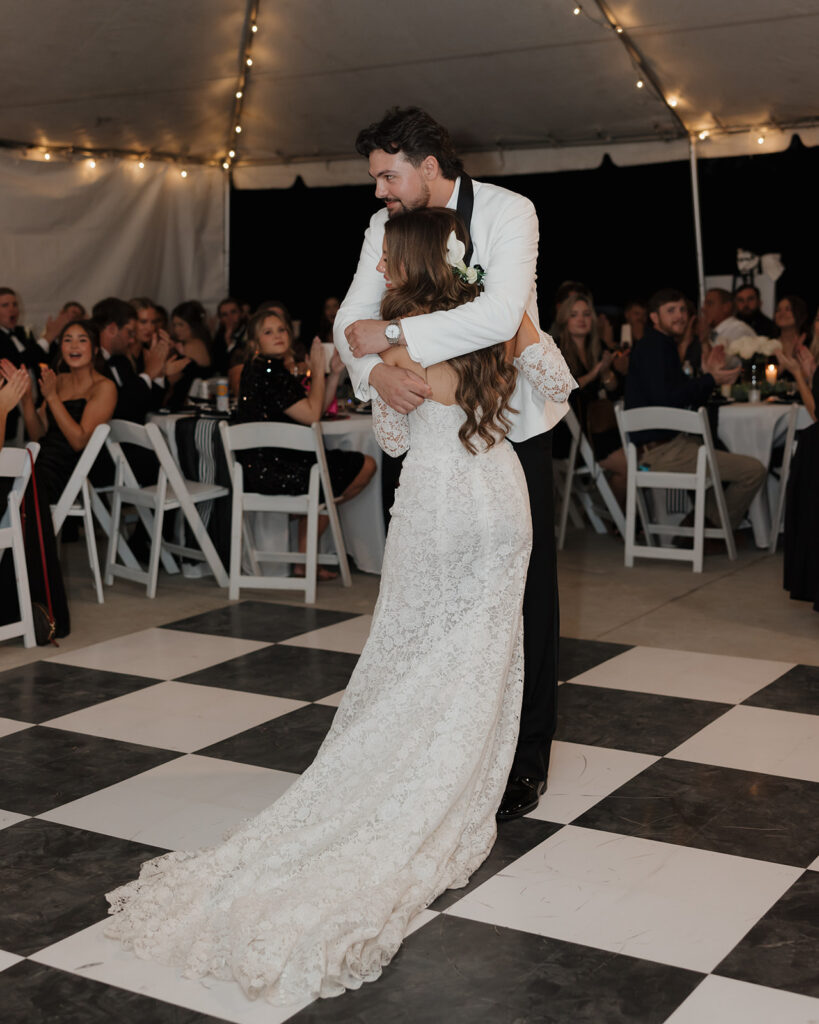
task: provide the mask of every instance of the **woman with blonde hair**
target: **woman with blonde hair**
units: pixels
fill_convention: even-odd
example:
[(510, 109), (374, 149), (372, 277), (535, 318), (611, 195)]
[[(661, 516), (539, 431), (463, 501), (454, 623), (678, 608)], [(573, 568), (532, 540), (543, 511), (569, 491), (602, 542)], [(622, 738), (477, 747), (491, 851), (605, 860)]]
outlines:
[[(562, 399), (572, 385), (562, 361), (526, 320), (516, 340), (427, 368), (431, 397), (406, 417), (375, 400), (373, 425), (382, 448), (393, 455), (407, 451), (385, 551), (380, 592), (368, 639), (327, 736), (314, 761), (275, 804), (235, 830), (221, 846), (193, 853), (172, 853), (144, 865), (139, 879), (109, 894), (113, 915), (107, 931), (141, 956), (183, 967), (187, 976), (237, 979), (249, 996), (280, 1004), (338, 994), (378, 978), (398, 949), (414, 918), (447, 888), (461, 888), (490, 852), (496, 833), (495, 818), (515, 752), (523, 682), (522, 601), (531, 544), (531, 523), (525, 478), (518, 458), (505, 436), (517, 370)], [(389, 284), (383, 313), (409, 317), (471, 302), (480, 290), (462, 260), (467, 233), (455, 213), (444, 209), (420, 209), (388, 221), (381, 267)], [(402, 366), (409, 356), (398, 347), (386, 354)]]
[(614, 414), (613, 401), (622, 395), (622, 379), (612, 365), (614, 354), (603, 346), (597, 330), (597, 319), (590, 301), (582, 295), (572, 294), (558, 308), (555, 325), (556, 341), (578, 385), (569, 400), (590, 443), (596, 460), (607, 474), (612, 490), (621, 506), (625, 505), (627, 467), (626, 460)]

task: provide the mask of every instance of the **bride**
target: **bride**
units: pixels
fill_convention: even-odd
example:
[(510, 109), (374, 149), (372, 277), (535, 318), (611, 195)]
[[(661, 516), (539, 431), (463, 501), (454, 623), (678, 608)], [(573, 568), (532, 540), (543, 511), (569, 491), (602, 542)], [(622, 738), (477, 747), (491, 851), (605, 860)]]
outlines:
[[(531, 526), (523, 471), (505, 435), (518, 368), (552, 400), (562, 400), (572, 383), (555, 346), (525, 319), (517, 339), (427, 368), (432, 397), (406, 417), (375, 399), (373, 417), (378, 442), (390, 455), (408, 451), (392, 516), (372, 629), (329, 732), (312, 765), (276, 803), (232, 831), (219, 846), (193, 852), (172, 852), (143, 864), (139, 878), (107, 894), (112, 916), (105, 932), (141, 957), (181, 967), (186, 977), (236, 979), (248, 996), (279, 1004), (337, 995), (377, 978), (398, 950), (412, 919), (446, 889), (462, 887), (490, 852), (496, 833), (495, 818), (515, 750), (523, 680), (521, 605), (531, 542)], [(452, 308), (476, 298), (480, 288), (461, 261), (466, 231), (453, 211), (428, 207), (388, 221), (381, 264), (388, 285), (381, 313), (388, 319)], [(384, 354), (389, 360), (423, 374), (401, 347)]]

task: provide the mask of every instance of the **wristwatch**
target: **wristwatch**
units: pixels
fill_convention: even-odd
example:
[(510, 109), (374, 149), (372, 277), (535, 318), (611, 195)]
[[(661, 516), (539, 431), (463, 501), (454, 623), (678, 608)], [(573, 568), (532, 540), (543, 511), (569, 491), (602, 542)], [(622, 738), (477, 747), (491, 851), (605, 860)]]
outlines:
[(384, 332), (386, 338), (390, 345), (395, 346), (400, 344), (402, 336), (402, 331), (400, 321), (396, 320), (392, 320), (386, 327)]

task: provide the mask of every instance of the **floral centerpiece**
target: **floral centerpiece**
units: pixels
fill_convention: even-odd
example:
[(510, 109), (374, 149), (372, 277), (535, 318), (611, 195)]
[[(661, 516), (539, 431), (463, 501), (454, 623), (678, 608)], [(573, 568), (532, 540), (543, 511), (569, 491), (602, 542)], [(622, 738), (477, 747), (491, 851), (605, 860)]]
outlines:
[(777, 385), (768, 384), (765, 378), (764, 366), (782, 349), (780, 340), (756, 335), (746, 335), (730, 340), (726, 347), (726, 368), (732, 368), (741, 364), (743, 368), (743, 383), (736, 386), (734, 391), (743, 392), (733, 397), (744, 397), (748, 385), (757, 386), (764, 395), (777, 391)]

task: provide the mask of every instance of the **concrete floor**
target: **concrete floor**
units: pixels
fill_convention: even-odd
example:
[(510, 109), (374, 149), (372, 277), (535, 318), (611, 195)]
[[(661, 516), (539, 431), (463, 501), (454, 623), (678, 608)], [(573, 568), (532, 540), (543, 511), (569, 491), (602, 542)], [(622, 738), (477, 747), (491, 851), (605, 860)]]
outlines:
[[(561, 635), (691, 651), (773, 659), (819, 666), (819, 615), (806, 603), (792, 601), (782, 588), (782, 556), (744, 547), (733, 564), (723, 555), (706, 556), (704, 573), (695, 574), (682, 563), (638, 561), (633, 569), (624, 568), (622, 543), (615, 537), (595, 535), (591, 530), (570, 530), (558, 561), (561, 610)], [(156, 599), (148, 600), (140, 586), (121, 579), (105, 590), (105, 603), (99, 606), (94, 598), (82, 542), (65, 546), (63, 555), (72, 616), (72, 634), (60, 642), (60, 653), (216, 608), (228, 603), (227, 591), (219, 589), (212, 578), (193, 580), (161, 573)], [(319, 584), (317, 607), (369, 613), (376, 601), (379, 577), (355, 573), (351, 590), (336, 582)], [(0, 643), (0, 671), (57, 653), (55, 648), (24, 649), (20, 639)], [(242, 599), (301, 604), (299, 592), (243, 590)]]

